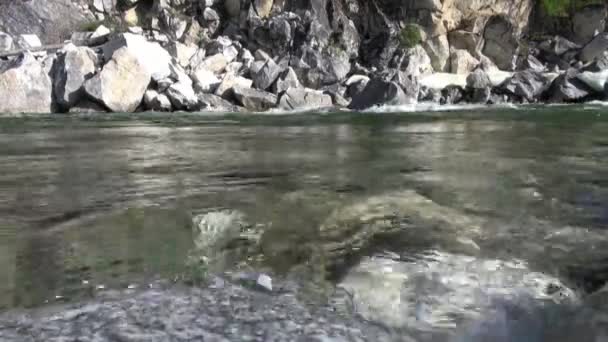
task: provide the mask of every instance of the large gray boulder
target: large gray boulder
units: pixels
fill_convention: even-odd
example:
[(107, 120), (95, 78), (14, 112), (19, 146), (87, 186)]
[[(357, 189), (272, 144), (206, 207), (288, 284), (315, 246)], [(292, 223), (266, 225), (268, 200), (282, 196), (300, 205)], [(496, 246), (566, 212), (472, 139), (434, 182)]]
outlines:
[(263, 112), (275, 107), (277, 103), (277, 99), (276, 95), (267, 92), (262, 90), (252, 88), (235, 86), (232, 90), (233, 95), (237, 102), (248, 110), (258, 112)]
[(485, 44), (482, 50), (483, 54), (488, 57), (502, 70), (513, 70), (515, 67), (516, 58), (519, 50), (518, 38), (511, 22), (505, 18), (500, 16), (495, 16), (488, 21), (484, 33)]
[(507, 80), (501, 85), (501, 89), (505, 90), (508, 93), (521, 98), (529, 102), (535, 102), (539, 100), (541, 95), (548, 89), (551, 84), (550, 80), (542, 73), (531, 71), (516, 72), (511, 78)]
[(243, 108), (235, 105), (219, 96), (212, 94), (198, 94), (199, 103), (202, 110), (216, 112), (240, 112), (244, 110)]
[(85, 90), (88, 95), (104, 105), (113, 112), (131, 112), (135, 111), (141, 102), (147, 88), (151, 80), (151, 75), (150, 71), (132, 51), (129, 47), (122, 47), (114, 52), (111, 60), (104, 66), (103, 70), (85, 83)]
[(492, 84), (490, 78), (486, 72), (483, 69), (479, 68), (474, 71), (468, 75), (466, 80), (467, 84), (466, 89), (469, 94), (470, 98), (469, 100), (474, 103), (486, 103), (490, 100)]
[(314, 109), (331, 107), (333, 103), (331, 96), (315, 90), (306, 88), (288, 88), (281, 96), (279, 100), (279, 108), (286, 110), (291, 110)]
[(71, 44), (67, 44), (56, 62), (54, 80), (55, 99), (58, 105), (64, 109), (68, 109), (79, 101), (84, 94), (84, 90), (83, 86), (86, 80), (95, 74), (97, 63), (97, 56), (94, 51), (86, 47), (77, 47)]
[(26, 53), (15, 60), (3, 65), (0, 63), (0, 113), (50, 113), (52, 110), (52, 84), (49, 76), (42, 64), (36, 60), (33, 55)]
[(594, 37), (582, 50), (579, 56), (580, 60), (585, 63), (593, 61), (596, 57), (601, 57), (606, 50), (608, 50), (608, 33), (601, 33)]
[(280, 75), (282, 71), (281, 67), (275, 63), (273, 59), (267, 59), (259, 70), (252, 75), (253, 81), (254, 86), (259, 89), (264, 90), (269, 89), (272, 84), (277, 80)]
[(410, 104), (417, 102), (417, 94), (415, 98), (406, 95), (400, 86), (394, 82), (388, 82), (381, 79), (374, 78), (368, 82), (362, 92), (353, 98), (349, 106), (349, 109), (358, 110), (368, 109), (375, 106), (384, 105), (388, 105), (392, 106)]
[(549, 91), (549, 99), (553, 102), (572, 102), (581, 100), (593, 93), (593, 90), (583, 82), (577, 78), (579, 72), (575, 69), (569, 69), (555, 79)]
[(181, 80), (169, 86), (165, 93), (169, 99), (174, 108), (180, 110), (194, 110), (198, 109), (198, 98), (192, 86), (192, 82), (188, 80)]
[(279, 78), (274, 85), (273, 89), (275, 94), (279, 94), (285, 91), (290, 88), (301, 88), (302, 86), (298, 79), (297, 75), (291, 66), (287, 68)]
[(239, 87), (250, 88), (254, 82), (252, 80), (230, 73), (226, 73), (215, 91), (215, 95), (225, 98), (230, 99), (232, 96), (231, 89), (238, 86)]

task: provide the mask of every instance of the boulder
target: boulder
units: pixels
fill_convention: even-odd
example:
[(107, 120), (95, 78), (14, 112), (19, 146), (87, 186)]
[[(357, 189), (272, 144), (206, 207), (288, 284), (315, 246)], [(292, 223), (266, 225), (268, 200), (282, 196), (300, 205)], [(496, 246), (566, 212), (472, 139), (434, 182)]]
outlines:
[(509, 79), (501, 85), (501, 89), (505, 90), (508, 93), (524, 99), (529, 102), (536, 102), (539, 98), (549, 87), (550, 83), (546, 76), (541, 73), (527, 70), (527, 71), (517, 72)]
[(608, 50), (608, 33), (601, 33), (596, 36), (582, 49), (580, 53), (579, 58), (583, 63), (591, 62), (598, 57), (601, 57), (606, 50)]
[(190, 66), (191, 59), (195, 56), (199, 49), (196, 45), (192, 44), (185, 44), (178, 41), (172, 41), (169, 45), (167, 49), (171, 56), (174, 57), (178, 64), (184, 68), (186, 68)]
[(360, 94), (353, 98), (349, 106), (349, 109), (358, 110), (368, 109), (374, 106), (385, 105), (393, 106), (398, 105), (411, 104), (417, 102), (417, 96), (414, 98), (405, 94), (399, 85), (393, 82), (389, 82), (375, 78), (369, 81), (366, 86)]
[(415, 47), (407, 49), (405, 53), (404, 58), (400, 66), (400, 69), (410, 75), (417, 77), (423, 75), (428, 74), (433, 72), (433, 67), (429, 56), (422, 46), (416, 45)]
[(484, 46), (482, 50), (483, 54), (488, 57), (502, 70), (514, 70), (516, 59), (519, 49), (518, 39), (512, 23), (504, 17), (496, 16), (490, 19), (487, 24), (483, 34), (485, 42)]
[(180, 110), (188, 110), (190, 111), (198, 109), (198, 98), (194, 91), (192, 87), (192, 83), (189, 79), (187, 80), (181, 80), (171, 85), (166, 91), (166, 95), (169, 99), (174, 108)]
[(209, 111), (230, 112), (239, 112), (243, 110), (242, 108), (235, 105), (219, 96), (212, 94), (198, 94), (199, 103), (203, 110)]
[(163, 48), (157, 43), (148, 41), (142, 36), (129, 33), (124, 33), (117, 36), (101, 47), (104, 61), (112, 60), (114, 52), (126, 46), (130, 50), (130, 54), (138, 60), (138, 64), (142, 65), (155, 81), (169, 77), (171, 73), (172, 58), (168, 51)]
[(577, 78), (579, 72), (575, 69), (569, 69), (554, 80), (549, 91), (549, 100), (552, 102), (571, 102), (578, 101), (590, 95), (594, 90)]
[(517, 70), (520, 71), (530, 70), (538, 72), (544, 72), (546, 68), (545, 65), (532, 55), (529, 55), (520, 59), (518, 62), (518, 66)]
[(294, 110), (328, 108), (332, 106), (332, 100), (331, 96), (322, 93), (322, 92), (306, 88), (288, 88), (281, 96), (279, 100), (279, 108), (286, 110)]
[(467, 50), (452, 50), (450, 55), (451, 71), (452, 73), (461, 74), (468, 74), (473, 70), (479, 65), (479, 61), (472, 56)]
[(368, 76), (362, 75), (352, 75), (345, 83), (347, 89), (345, 95), (349, 98), (353, 98), (357, 97), (362, 93), (370, 79)]
[(263, 112), (275, 107), (277, 103), (277, 99), (276, 95), (266, 92), (262, 90), (252, 88), (235, 86), (232, 90), (233, 95), (237, 102), (239, 104), (246, 108), (247, 110), (257, 112)]
[(69, 44), (64, 47), (62, 52), (56, 62), (54, 78), (54, 91), (55, 99), (58, 105), (65, 109), (69, 108), (78, 102), (84, 94), (84, 90), (83, 85), (88, 78), (92, 77), (96, 70), (98, 61), (95, 52), (89, 48), (85, 47), (77, 47), (71, 44)]
[(101, 72), (85, 82), (85, 90), (88, 95), (99, 102), (102, 103), (113, 112), (131, 112), (135, 111), (141, 102), (147, 88), (151, 80), (151, 74), (149, 69), (141, 60), (138, 55), (133, 53), (131, 48), (127, 47), (122, 47), (114, 52), (111, 60), (106, 64)]
[(480, 68), (478, 68), (467, 76), (467, 84), (466, 91), (469, 95), (469, 101), (473, 103), (486, 103), (490, 100), (492, 85), (490, 78), (487, 73)]
[(220, 80), (216, 77), (214, 73), (204, 68), (197, 68), (191, 75), (192, 79), (194, 82), (194, 89), (198, 92), (209, 93), (213, 93), (216, 89), (219, 84), (220, 84)]
[(224, 98), (231, 98), (232, 96), (231, 89), (237, 86), (243, 88), (252, 87), (253, 81), (237, 75), (233, 74), (225, 74), (221, 82), (215, 91), (215, 94)]
[(605, 31), (606, 25), (606, 19), (607, 13), (605, 4), (595, 5), (587, 6), (577, 10), (572, 17), (572, 24), (573, 38), (577, 43), (586, 44), (594, 37), (596, 33)]
[(172, 105), (170, 100), (165, 94), (161, 94), (154, 90), (150, 89), (145, 92), (143, 101), (146, 109), (156, 111), (172, 111)]
[(35, 57), (28, 52), (18, 58), (6, 64), (0, 64), (0, 113), (50, 113), (52, 110), (52, 84), (49, 76), (40, 62), (36, 61)]
[(576, 77), (590, 88), (597, 92), (603, 92), (605, 88), (606, 84), (608, 80), (608, 69), (597, 72), (586, 71), (579, 73)]
[(299, 60), (294, 61), (290, 64), (294, 69), (298, 75), (299, 79), (305, 86), (316, 89), (326, 85), (338, 83), (345, 79), (351, 68), (349, 53), (345, 50), (335, 49), (330, 52), (321, 52), (310, 48), (306, 48), (302, 56)]
[(416, 102), (419, 94), (420, 88), (417, 78), (404, 72), (397, 70), (393, 76), (387, 79), (399, 85), (406, 95)]
[(196, 67), (198, 68), (203, 68), (212, 72), (216, 74), (219, 74), (223, 72), (228, 64), (228, 60), (222, 53), (218, 53), (204, 59), (202, 63)]
[(13, 40), (11, 36), (3, 32), (0, 32), (0, 52), (10, 51), (14, 48), (13, 44)]
[(261, 90), (265, 90), (269, 89), (272, 84), (277, 80), (282, 71), (281, 67), (275, 63), (273, 59), (269, 59), (264, 62), (261, 68), (252, 75), (253, 81), (255, 87)]
[(441, 72), (448, 71), (449, 65), (448, 61), (450, 56), (449, 45), (448, 39), (446, 35), (442, 35), (425, 40), (427, 41), (422, 43), (424, 48), (431, 60), (431, 64), (435, 72)]
[(290, 88), (301, 88), (302, 86), (298, 79), (297, 75), (294, 70), (290, 67), (288, 67), (277, 80), (273, 87), (274, 94), (279, 94), (285, 91)]

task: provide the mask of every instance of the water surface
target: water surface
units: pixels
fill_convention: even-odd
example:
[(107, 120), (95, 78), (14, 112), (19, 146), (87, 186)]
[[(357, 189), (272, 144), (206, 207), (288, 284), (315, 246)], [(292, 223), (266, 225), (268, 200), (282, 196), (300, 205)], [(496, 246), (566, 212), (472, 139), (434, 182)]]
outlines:
[[(266, 263), (278, 272), (286, 272), (299, 258), (290, 254), (307, 234), (313, 234), (334, 207), (390, 191), (412, 189), (440, 204), (493, 223), (479, 246), (488, 257), (523, 258), (539, 271), (548, 272), (594, 290), (608, 278), (608, 253), (603, 240), (608, 223), (608, 111), (598, 106), (482, 110), (434, 113), (381, 114), (370, 113), (270, 116), (155, 115), (42, 116), (0, 118), (0, 309), (38, 306), (50, 302), (88, 298), (101, 288), (123, 288), (147, 283), (150, 279), (174, 279), (183, 271), (188, 252), (192, 249), (191, 214), (226, 208), (242, 210), (252, 223), (270, 223), (279, 229), (266, 240)], [(551, 231), (573, 235), (549, 245)]]

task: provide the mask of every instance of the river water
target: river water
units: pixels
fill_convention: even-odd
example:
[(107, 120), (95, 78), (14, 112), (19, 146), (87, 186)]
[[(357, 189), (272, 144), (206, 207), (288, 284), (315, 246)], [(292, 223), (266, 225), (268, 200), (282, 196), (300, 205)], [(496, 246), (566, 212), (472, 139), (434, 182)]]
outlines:
[[(550, 275), (576, 293), (589, 293), (602, 287), (608, 276), (608, 111), (597, 104), (588, 106), (509, 109), (481, 109), (444, 112), (390, 114), (386, 113), (217, 116), (174, 114), (9, 117), (0, 119), (0, 310), (41, 307), (49, 304), (87, 300), (103, 289), (123, 289), (149, 283), (155, 279), (176, 280), (185, 270), (186, 259), (193, 246), (191, 215), (222, 209), (240, 210), (253, 224), (272, 222), (275, 231), (266, 233), (263, 264), (270, 273), (285, 275), (302, 259), (293, 252), (308, 234), (313, 234), (335, 208), (391, 192), (412, 191), (440, 206), (484, 222), (484, 232), (472, 238), (476, 253), (436, 250), (433, 258), (458, 263), (462, 259), (469, 274), (476, 260), (522, 261), (530, 271)], [(411, 245), (378, 241), (374, 253), (403, 254)], [(354, 276), (344, 269), (346, 284)], [(409, 265), (402, 271), (413, 272)]]

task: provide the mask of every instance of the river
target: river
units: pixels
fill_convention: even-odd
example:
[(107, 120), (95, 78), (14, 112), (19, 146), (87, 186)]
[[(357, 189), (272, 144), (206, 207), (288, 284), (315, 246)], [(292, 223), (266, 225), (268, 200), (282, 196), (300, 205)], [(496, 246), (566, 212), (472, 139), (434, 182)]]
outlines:
[[(191, 215), (226, 209), (241, 211), (252, 224), (272, 224), (273, 230), (266, 233), (260, 266), (277, 277), (289, 276), (302, 257), (293, 253), (304, 239), (311, 237), (336, 208), (401, 191), (412, 191), (442, 207), (483, 222), (481, 234), (457, 234), (473, 247), (464, 250), (426, 238), (424, 229), (408, 235), (408, 243), (380, 240), (373, 242), (357, 267), (381, 267), (410, 272), (421, 272), (412, 264), (401, 268), (404, 254), (423, 251), (425, 267), (444, 275), (452, 272), (465, 278), (488, 273), (485, 262), (525, 264), (526, 272), (550, 276), (580, 298), (601, 288), (608, 278), (608, 111), (599, 105), (545, 107), (497, 108), (420, 113), (342, 113), (275, 115), (222, 115), (162, 114), (0, 117), (0, 310), (8, 314), (25, 309), (36, 311), (59, 304), (85, 302), (96, 298), (102, 291), (140, 288), (157, 281), (179, 281), (193, 246)], [(398, 328), (412, 322), (394, 320), (395, 315), (369, 313), (385, 299), (360, 295), (362, 316)], [(351, 265), (340, 270), (340, 281), (352, 291), (362, 291), (354, 282), (362, 272)], [(415, 316), (421, 321), (420, 309), (432, 317), (434, 304), (419, 304)], [(479, 276), (476, 287), (513, 285), (507, 281), (483, 282)], [(430, 317), (427, 322), (431, 330), (444, 325)], [(407, 316), (411, 312), (399, 307), (397, 316)], [(379, 255), (394, 256), (377, 265)], [(469, 296), (452, 290), (451, 296)], [(454, 319), (455, 327), (465, 321)], [(476, 300), (461, 305), (476, 305)]]

